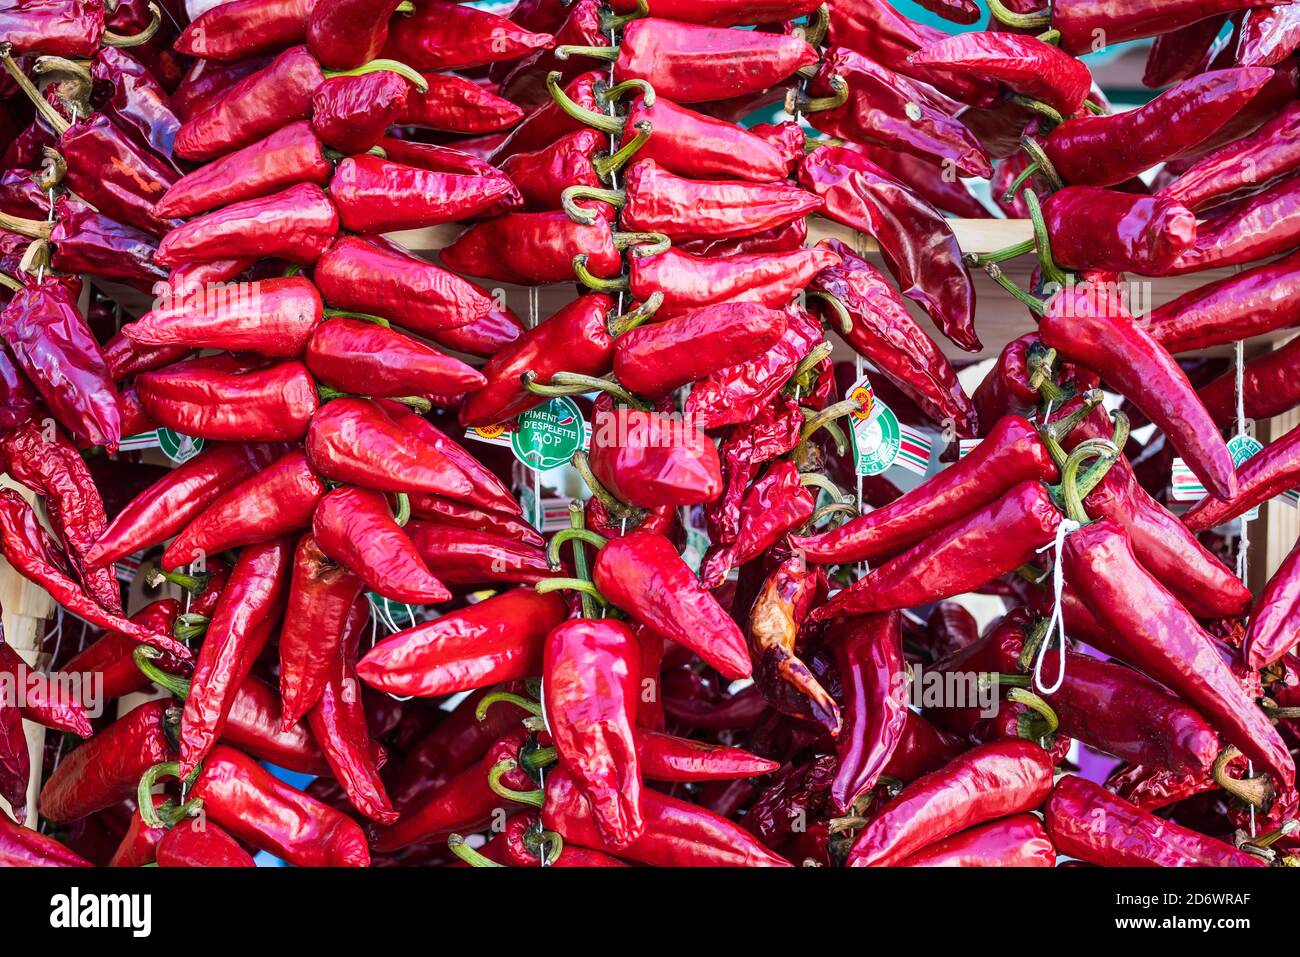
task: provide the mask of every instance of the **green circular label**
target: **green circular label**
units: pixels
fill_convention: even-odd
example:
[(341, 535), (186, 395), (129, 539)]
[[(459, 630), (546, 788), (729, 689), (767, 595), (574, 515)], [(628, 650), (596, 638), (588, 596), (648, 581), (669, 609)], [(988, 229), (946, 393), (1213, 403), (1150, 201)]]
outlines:
[(157, 438), (159, 447), (168, 458), (177, 463), (184, 463), (195, 457), (203, 450), (205, 443), (203, 439), (186, 436), (164, 427), (158, 427), (157, 432)]
[(1243, 434), (1239, 434), (1232, 437), (1227, 443), (1227, 447), (1233, 459), (1234, 466), (1239, 467), (1248, 459), (1262, 451), (1263, 446), (1258, 440), (1251, 436)]
[(865, 476), (880, 474), (892, 466), (898, 457), (901, 445), (901, 436), (897, 416), (885, 405), (877, 400), (871, 418), (861, 422), (855, 422), (852, 434), (856, 470), (857, 474)]
[(572, 399), (563, 396), (553, 398), (544, 404), (521, 414), (511, 438), (511, 447), (516, 457), (526, 466), (537, 471), (544, 471), (568, 463), (576, 452), (584, 447), (586, 439), (586, 426), (579, 408)]

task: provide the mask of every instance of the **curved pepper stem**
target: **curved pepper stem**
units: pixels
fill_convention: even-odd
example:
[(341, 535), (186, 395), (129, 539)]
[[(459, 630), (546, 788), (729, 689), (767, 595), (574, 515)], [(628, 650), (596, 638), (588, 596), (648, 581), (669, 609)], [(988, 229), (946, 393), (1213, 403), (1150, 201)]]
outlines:
[(616, 232), (613, 236), (613, 241), (615, 248), (621, 251), (634, 247), (633, 254), (639, 257), (649, 257), (661, 254), (671, 247), (671, 240), (666, 234), (655, 232)]
[(1053, 28), (1036, 35), (1036, 39), (1053, 46), (1059, 46), (1062, 38), (1061, 32)]
[(53, 129), (56, 135), (60, 136), (72, 126), (42, 95), (13, 59), (11, 45), (6, 42), (0, 44), (0, 63), (22, 91), (32, 103), (37, 111)]
[(546, 78), (547, 89), (553, 100), (565, 114), (581, 123), (611, 135), (621, 135), (625, 121), (620, 118), (600, 113), (582, 106), (571, 99), (559, 84), (562, 74), (558, 71), (551, 71)]
[[(844, 432), (833, 419), (826, 419), (817, 426), (817, 430), (824, 429), (832, 438), (836, 447), (837, 454), (842, 455), (847, 454), (848, 446), (848, 439)], [(806, 420), (805, 425), (817, 418), (819, 414), (807, 409), (800, 409)], [(796, 450), (803, 450), (808, 448), (806, 441), (802, 439)], [(809, 431), (809, 436), (815, 433)]]
[(638, 327), (651, 319), (662, 305), (664, 298), (664, 294), (657, 290), (642, 303), (632, 310), (620, 316), (614, 316), (607, 319), (607, 330), (612, 337), (616, 338)]
[(825, 505), (815, 510), (801, 529), (801, 533), (805, 534), (830, 515), (843, 514), (849, 519), (858, 517), (860, 513), (859, 509), (849, 502), (837, 502)]
[(578, 451), (573, 457), (570, 463), (578, 473), (593, 495), (605, 508), (612, 518), (616, 519), (629, 528), (635, 528), (643, 522), (647, 514), (646, 510), (626, 504), (613, 495), (595, 476), (590, 467), (588, 455), (585, 451)]
[(842, 300), (828, 292), (817, 290), (806, 290), (806, 296), (827, 302), (839, 323), (839, 331), (846, 336), (851, 334), (853, 326), (852, 318)]
[(189, 642), (204, 635), (210, 622), (210, 618), (198, 614), (188, 613), (178, 617), (173, 629), (173, 637), (184, 642)]
[(1300, 830), (1300, 820), (1293, 818), (1288, 818), (1277, 828), (1244, 841), (1242, 849), (1253, 848), (1268, 849), (1281, 838), (1291, 836)]
[(1028, 209), (1033, 226), (1043, 281), (1061, 287), (1066, 284), (1067, 278), (1065, 274), (1057, 265), (1052, 254), (1050, 237), (1035, 190), (1026, 188), (1023, 192), (1024, 201)]
[(839, 503), (853, 503), (853, 497), (845, 494), (837, 485), (823, 474), (809, 472), (800, 474), (800, 484), (806, 487), (813, 487), (821, 489), (831, 496), (833, 501)]
[(983, 267), (986, 274), (995, 282), (1037, 316), (1044, 316), (1046, 309), (1046, 302), (1022, 289), (1008, 278), (996, 262), (987, 262)]
[(600, 20), (600, 25), (602, 33), (610, 33), (620, 30), (629, 23), (635, 20), (645, 18), (650, 15), (649, 6), (647, 0), (637, 0), (636, 9), (632, 12), (621, 15), (602, 13)]
[(786, 95), (785, 110), (792, 115), (813, 113), (835, 109), (845, 104), (849, 98), (850, 90), (848, 82), (838, 75), (832, 75), (828, 81), (832, 91), (832, 95), (821, 97), (811, 97), (797, 88), (791, 89)]
[(607, 181), (611, 175), (621, 170), (645, 144), (653, 132), (652, 124), (647, 120), (639, 120), (634, 125), (635, 137), (610, 155), (597, 157), (593, 161), (593, 167), (600, 178)]
[(1059, 190), (1064, 187), (1064, 182), (1053, 164), (1040, 144), (1029, 135), (1022, 135), (1020, 142), (1021, 149), (1029, 156), (1031, 163), (1037, 167), (1037, 171), (1046, 177), (1053, 191)]
[(541, 384), (536, 381), (536, 374), (530, 370), (521, 375), (521, 382), (530, 393), (541, 396), (550, 397), (587, 394), (591, 392), (605, 392), (614, 396), (624, 403), (632, 407), (644, 410), (648, 407), (612, 379), (595, 377), (572, 373), (553, 373), (550, 384)]
[(559, 761), (558, 751), (554, 746), (544, 748), (536, 747), (524, 750), (520, 756), (520, 765), (531, 775)]
[(1040, 740), (1053, 734), (1059, 726), (1059, 719), (1054, 711), (1043, 698), (1025, 688), (1011, 688), (1007, 693), (1007, 699), (1025, 706), (1040, 719), (1041, 723), (1029, 714), (1021, 716), (1018, 729), (1021, 737), (1036, 740)]
[(161, 658), (163, 653), (157, 649), (150, 646), (141, 644), (133, 652), (133, 659), (136, 666), (146, 678), (182, 701), (189, 697), (191, 682), (179, 676), (168, 673), (154, 663)]
[(398, 526), (403, 527), (408, 523), (411, 517), (411, 508), (409, 495), (403, 492), (395, 493), (395, 509), (393, 513), (394, 520)]
[(544, 792), (540, 790), (525, 792), (514, 790), (505, 785), (501, 780), (504, 775), (519, 768), (519, 764), (513, 759), (505, 759), (492, 767), (488, 774), (488, 785), (491, 790), (504, 799), (541, 808), (544, 803)]
[(5, 274), (0, 273), (0, 287), (3, 287), (13, 292), (17, 292), (22, 291), (24, 287), (22, 283)]
[(1228, 745), (1218, 756), (1212, 766), (1211, 773), (1215, 782), (1230, 795), (1257, 809), (1264, 809), (1272, 800), (1275, 794), (1273, 786), (1267, 775), (1261, 775), (1251, 778), (1233, 778), (1227, 772), (1227, 765), (1242, 754), (1235, 746)]
[[(1002, 203), (1012, 203), (1019, 191), (1039, 169), (1037, 162), (1030, 162), (1013, 180), (1003, 194)], [(1026, 253), (1032, 250), (1032, 244), (1029, 249), (1024, 249)], [(1017, 244), (1018, 247), (1025, 244)], [(986, 259), (989, 257), (980, 257)]]
[(32, 72), (37, 75), (58, 74), (67, 74), (77, 83), (78, 91), (74, 99), (80, 104), (89, 102), (89, 97), (93, 87), (93, 78), (89, 70), (82, 64), (64, 57), (49, 55), (44, 55), (37, 58), (32, 65)]
[[(585, 581), (590, 581), (590, 571), (585, 550), (579, 543), (572, 547), (576, 577)], [(569, 504), (570, 529), (585, 530), (585, 509), (581, 503), (574, 501)], [(590, 619), (598, 617), (596, 604), (591, 595), (584, 591), (579, 591), (579, 598), (584, 617)], [(538, 719), (544, 721), (544, 716), (538, 714)], [(541, 689), (537, 691), (540, 698)]]
[(1014, 28), (1028, 30), (1043, 30), (1049, 28), (1051, 23), (1050, 13), (1046, 11), (1026, 14), (1017, 13), (1009, 9), (999, 0), (988, 0), (988, 6), (992, 17), (1001, 23)]
[(380, 72), (392, 72), (408, 80), (421, 94), (428, 92), (428, 83), (420, 73), (408, 65), (399, 61), (381, 58), (373, 60), (351, 70), (328, 70), (323, 72), (327, 78), (348, 77), (355, 77)]
[(1063, 466), (1067, 457), (1061, 446), (1071, 433), (1104, 400), (1104, 393), (1099, 389), (1091, 389), (1083, 395), (1080, 405), (1067, 416), (1048, 422), (1039, 429), (1039, 434), (1051, 453), (1058, 467)]
[(1119, 451), (1110, 440), (1100, 439), (1090, 439), (1081, 443), (1071, 452), (1062, 469), (1060, 486), (1068, 517), (1072, 520), (1087, 525), (1091, 520), (1085, 510), (1078, 477), (1079, 470), (1084, 462), (1099, 458), (1105, 461), (1107, 470), (1118, 456)]
[(573, 264), (574, 271), (578, 281), (588, 288), (595, 291), (612, 293), (630, 291), (630, 280), (624, 276), (609, 278), (595, 277), (589, 270), (587, 266), (589, 259), (588, 255), (584, 253), (574, 257)]
[(639, 91), (646, 107), (654, 106), (656, 95), (654, 87), (649, 81), (639, 78), (631, 78), (597, 91), (597, 97), (600, 102), (607, 103), (616, 102), (629, 92)]
[[(372, 323), (385, 328), (391, 328), (390, 321), (382, 317), (366, 313), (337, 309), (327, 308), (322, 311), (325, 319), (340, 317), (340, 318), (351, 318)], [(298, 272), (303, 271), (298, 266)]]
[[(143, 821), (152, 828), (171, 828), (185, 817), (197, 812), (202, 806), (202, 799), (195, 799), (179, 806), (169, 802), (156, 809), (152, 799), (153, 789), (162, 777), (180, 778), (180, 762), (162, 762), (149, 768), (142, 776), (137, 789), (137, 798), (139, 813)], [(193, 783), (200, 771), (197, 767), (187, 783)]]
[(583, 185), (574, 185), (564, 189), (561, 194), (561, 207), (573, 222), (583, 225), (593, 225), (600, 216), (597, 212), (577, 206), (577, 202), (584, 199), (601, 201), (620, 210), (627, 202), (626, 194), (623, 190), (604, 189)]
[(41, 220), (32, 220), (0, 213), (0, 227), (12, 232), (32, 239), (49, 240), (52, 234), (54, 223)]
[(1048, 349), (1035, 346), (1030, 351), (1027, 362), (1032, 371), (1028, 383), (1030, 388), (1036, 390), (1046, 402), (1058, 404), (1066, 398), (1066, 392), (1054, 381), (1052, 368), (1057, 358), (1056, 349)]
[(489, 859), (468, 845), (462, 835), (455, 833), (448, 835), (447, 843), (448, 849), (459, 858), (472, 867), (502, 867), (506, 866)]
[(1117, 410), (1111, 414), (1115, 427), (1111, 442), (1117, 452), (1113, 458), (1107, 457), (1093, 465), (1076, 481), (1081, 499), (1085, 499), (1104, 478), (1107, 473), (1122, 452), (1128, 438), (1129, 430), (1129, 420), (1124, 412)]
[(173, 571), (168, 573), (156, 567), (151, 569), (146, 576), (146, 584), (152, 588), (159, 588), (165, 583), (171, 583), (181, 588), (190, 594), (195, 596), (201, 593), (207, 586), (210, 575), (206, 573), (191, 574)]
[(149, 42), (159, 30), (162, 20), (162, 13), (157, 4), (150, 2), (148, 6), (150, 13), (150, 23), (137, 34), (124, 36), (105, 29), (101, 35), (101, 45), (119, 48), (130, 48), (140, 46)]
[(542, 866), (552, 866), (559, 858), (563, 849), (563, 838), (559, 833), (542, 829), (540, 820), (535, 826), (526, 830), (523, 836), (523, 843), (526, 850), (539, 859)]
[(806, 421), (801, 431), (800, 442), (806, 442), (819, 430), (835, 420), (862, 410), (862, 405), (858, 400), (850, 398), (831, 405), (822, 410)]
[(550, 578), (536, 584), (533, 589), (539, 594), (547, 594), (551, 592), (563, 590), (572, 590), (588, 594), (604, 607), (609, 607), (608, 601), (592, 582), (574, 578)]
[[(572, 540), (578, 540), (590, 545), (598, 550), (606, 546), (609, 540), (604, 536), (594, 531), (588, 529), (571, 527), (557, 531), (548, 544), (547, 555), (549, 565), (552, 570), (558, 570), (562, 568), (562, 564), (560, 560), (560, 547), (566, 542)], [(568, 581), (565, 579), (549, 579), (546, 581)]]
[(1019, 94), (1008, 92), (1004, 95), (1006, 100), (1038, 114), (1044, 117), (1057, 126), (1066, 120), (1059, 111), (1043, 101)]
[(542, 716), (542, 708), (538, 703), (522, 696), (509, 692), (499, 691), (490, 694), (481, 699), (476, 708), (475, 714), (478, 721), (483, 721), (492, 705), (504, 702), (512, 704), (534, 716)]
[(602, 47), (596, 46), (572, 45), (561, 45), (554, 48), (553, 54), (556, 60), (566, 61), (573, 56), (583, 56), (611, 63), (617, 60), (621, 49), (617, 46)]
[(819, 47), (827, 34), (830, 23), (830, 10), (828, 4), (822, 3), (813, 13), (808, 16), (808, 21), (803, 31), (803, 40), (814, 48)]
[(53, 147), (47, 146), (42, 149), (43, 159), (40, 172), (35, 175), (36, 182), (41, 190), (46, 193), (60, 186), (67, 174), (67, 165), (66, 160), (60, 152)]

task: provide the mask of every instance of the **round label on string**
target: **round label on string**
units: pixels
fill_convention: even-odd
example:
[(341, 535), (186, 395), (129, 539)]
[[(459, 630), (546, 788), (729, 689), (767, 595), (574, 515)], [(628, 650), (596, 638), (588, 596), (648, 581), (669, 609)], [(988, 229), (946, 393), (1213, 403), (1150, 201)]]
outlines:
[(159, 427), (156, 431), (158, 445), (162, 452), (171, 460), (179, 464), (183, 464), (198, 455), (204, 449), (205, 441), (200, 438), (194, 438), (180, 434), (166, 427)]
[(569, 396), (553, 397), (545, 403), (520, 415), (516, 426), (511, 435), (511, 448), (516, 457), (526, 466), (537, 471), (545, 471), (568, 463), (576, 452), (584, 447), (586, 439), (586, 425), (578, 406)]
[[(1232, 457), (1234, 465), (1238, 470), (1243, 463), (1263, 450), (1263, 445), (1255, 437), (1245, 434), (1239, 434), (1232, 437), (1227, 443), (1227, 447)], [(1260, 513), (1259, 508), (1255, 507), (1241, 517), (1247, 521), (1252, 521), (1258, 518)]]
[(850, 436), (853, 452), (856, 475), (868, 476), (880, 474), (895, 464), (901, 449), (901, 433), (897, 417), (889, 407), (877, 399), (867, 376), (863, 376), (848, 391), (849, 397), (857, 400), (862, 406), (861, 410), (851, 413), (849, 419), (851, 426)]

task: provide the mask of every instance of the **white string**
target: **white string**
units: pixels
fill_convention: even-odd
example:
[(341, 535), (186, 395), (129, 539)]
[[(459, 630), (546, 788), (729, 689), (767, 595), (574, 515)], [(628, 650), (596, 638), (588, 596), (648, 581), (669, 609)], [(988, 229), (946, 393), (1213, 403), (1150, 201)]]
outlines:
[[(1236, 415), (1236, 431), (1238, 435), (1246, 435), (1244, 404), (1244, 340), (1238, 340), (1235, 344), (1234, 352)], [(1237, 575), (1244, 585), (1248, 577), (1249, 527), (1249, 513), (1241, 515), (1237, 561)], [(1250, 833), (1252, 838), (1257, 835), (1256, 808), (1252, 804), (1249, 809), (1250, 821)], [(1248, 775), (1253, 776), (1253, 761), (1248, 760)]]
[[(1054, 557), (1053, 574), (1054, 604), (1053, 612), (1046, 631), (1038, 649), (1034, 670), (1034, 685), (1043, 695), (1052, 695), (1063, 685), (1065, 674), (1066, 635), (1062, 612), (1062, 603), (1064, 583), (1062, 552), (1066, 536), (1081, 527), (1080, 523), (1068, 518), (1063, 518), (1058, 526), (1054, 542), (1037, 549), (1038, 554), (1052, 548)], [(1049, 687), (1042, 683), (1042, 670), (1048, 648), (1053, 642), (1054, 631), (1058, 636), (1059, 653), (1056, 682)]]

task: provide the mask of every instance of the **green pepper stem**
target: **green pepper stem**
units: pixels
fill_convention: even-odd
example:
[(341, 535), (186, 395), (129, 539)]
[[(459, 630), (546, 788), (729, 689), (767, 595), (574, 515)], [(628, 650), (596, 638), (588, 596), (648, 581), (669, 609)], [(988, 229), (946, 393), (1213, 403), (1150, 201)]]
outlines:
[(406, 16), (412, 15), (416, 10), (415, 4), (410, 0), (402, 0), (395, 10), (395, 14), (400, 14)]
[[(590, 572), (585, 550), (580, 543), (575, 543), (572, 548), (576, 577), (585, 581), (590, 581)], [(585, 530), (585, 513), (584, 506), (575, 500), (569, 504), (570, 528)], [(580, 591), (579, 598), (584, 617), (589, 619), (598, 618), (596, 604), (591, 595), (584, 591)]]
[(505, 866), (488, 858), (468, 845), (462, 835), (455, 833), (448, 835), (447, 844), (449, 849), (460, 859), (472, 867), (501, 867)]
[(1028, 239), (996, 251), (983, 254), (972, 253), (966, 254), (963, 258), (969, 265), (982, 267), (991, 264), (999, 263), (1034, 252), (1035, 246), (1034, 239)]
[(395, 509), (393, 513), (394, 520), (398, 526), (405, 527), (411, 517), (411, 508), (409, 495), (403, 492), (395, 493)]
[(1107, 110), (1100, 104), (1091, 100), (1085, 100), (1084, 107), (1091, 113), (1095, 115), (1107, 115)]
[(42, 95), (13, 59), (11, 45), (6, 42), (0, 44), (0, 62), (32, 104), (59, 137), (72, 126)]
[(1057, 265), (1052, 254), (1050, 237), (1037, 195), (1032, 189), (1026, 188), (1022, 194), (1029, 213), (1035, 236), (1035, 240), (1044, 282), (1064, 286), (1066, 282), (1066, 276)]
[(1046, 423), (1039, 430), (1041, 439), (1048, 445), (1049, 451), (1054, 450), (1054, 459), (1059, 452), (1058, 467), (1063, 466), (1066, 456), (1060, 446), (1071, 433), (1105, 399), (1100, 389), (1092, 389), (1082, 395), (1080, 405), (1067, 416)]
[(563, 849), (563, 839), (559, 833), (552, 831), (542, 830), (539, 823), (537, 829), (530, 828), (524, 833), (523, 842), (526, 849), (541, 861), (542, 866), (548, 866), (553, 864), (558, 860)]
[(520, 758), (520, 765), (531, 774), (558, 762), (558, 751), (554, 746), (544, 748), (535, 748), (522, 752)]
[(0, 227), (23, 236), (34, 239), (48, 240), (51, 236), (55, 223), (39, 220), (32, 220), (0, 213)]
[(163, 656), (163, 652), (150, 646), (141, 644), (134, 649), (133, 658), (135, 665), (146, 678), (182, 701), (186, 700), (190, 692), (191, 682), (179, 676), (167, 672), (154, 663)]
[(805, 423), (801, 431), (800, 442), (806, 442), (814, 434), (829, 423), (842, 417), (862, 410), (862, 404), (856, 399), (847, 399), (831, 405), (817, 413)]
[(809, 472), (800, 474), (800, 484), (806, 487), (813, 487), (821, 489), (831, 496), (834, 502), (847, 503), (851, 501), (839, 487), (826, 476), (819, 473)]
[(406, 406), (422, 414), (427, 414), (432, 410), (433, 406), (430, 400), (421, 396), (401, 396), (399, 397), (391, 397), (390, 401), (397, 402)]
[(588, 594), (603, 606), (608, 607), (608, 601), (592, 582), (574, 578), (550, 578), (537, 583), (533, 588), (539, 594), (546, 594), (561, 590), (572, 590)]
[(1059, 125), (1064, 122), (1064, 118), (1059, 111), (1042, 101), (1024, 95), (1009, 92), (1004, 95), (1008, 101), (1043, 116), (1053, 123)]
[[(1047, 636), (1051, 621), (1047, 618), (1038, 618), (1025, 634), (1017, 664), (1021, 671), (1026, 673), (1032, 670), (1038, 649)], [(1021, 574), (1025, 577), (1036, 584), (1040, 584), (1047, 574), (1037, 579)]]
[(1090, 439), (1081, 443), (1070, 453), (1061, 471), (1061, 490), (1068, 518), (1085, 525), (1091, 521), (1085, 510), (1083, 498), (1078, 481), (1078, 472), (1083, 462), (1099, 458), (1105, 460), (1108, 468), (1119, 455), (1118, 450), (1108, 439)]
[(544, 792), (540, 790), (525, 792), (514, 790), (503, 783), (501, 779), (507, 774), (519, 768), (516, 761), (512, 759), (505, 759), (492, 767), (488, 774), (488, 785), (493, 792), (505, 799), (519, 803), (541, 808), (544, 803)]
[[(547, 556), (549, 565), (552, 570), (558, 570), (563, 566), (560, 557), (560, 548), (566, 541), (577, 540), (587, 543), (598, 550), (606, 546), (609, 540), (605, 537), (594, 531), (588, 529), (571, 527), (556, 532), (547, 547)], [(565, 579), (551, 579), (548, 581), (568, 581)]]
[[(1025, 737), (1044, 738), (1054, 733), (1059, 726), (1059, 719), (1054, 711), (1042, 697), (1024, 688), (1011, 688), (1007, 694), (1007, 699), (1025, 706), (1042, 718), (1047, 728), (1040, 734), (1021, 734)], [(1029, 727), (1022, 727), (1022, 731), (1028, 731)]]
[(832, 91), (832, 95), (820, 97), (809, 96), (797, 87), (791, 89), (786, 95), (785, 110), (792, 115), (806, 114), (832, 110), (844, 105), (847, 101), (850, 93), (849, 84), (839, 75), (832, 75), (828, 81)]
[(603, 47), (576, 45), (561, 45), (554, 48), (553, 54), (556, 60), (566, 61), (573, 56), (585, 56), (605, 62), (614, 62), (619, 56), (620, 48), (616, 46)]
[[(327, 308), (323, 310), (323, 318), (352, 318), (372, 323), (385, 328), (391, 328), (390, 321), (382, 317), (366, 313), (337, 309)], [(301, 272), (301, 266), (298, 271)]]
[(1028, 155), (1031, 161), (1047, 179), (1053, 191), (1058, 190), (1064, 187), (1064, 183), (1058, 172), (1043, 148), (1038, 142), (1028, 135), (1022, 135), (1020, 142), (1021, 149)]
[(826, 36), (830, 23), (830, 12), (828, 4), (823, 3), (812, 13), (808, 15), (808, 21), (804, 31), (804, 41), (815, 49), (819, 47)]
[(210, 577), (209, 573), (189, 574), (175, 571), (167, 572), (155, 567), (146, 574), (146, 584), (152, 588), (157, 588), (166, 582), (176, 585), (192, 595), (198, 595), (206, 588)]
[(606, 115), (582, 106), (571, 99), (559, 84), (562, 74), (558, 71), (552, 71), (547, 75), (546, 82), (548, 90), (553, 100), (565, 114), (581, 123), (611, 135), (621, 135), (625, 121), (618, 117)]
[[(1039, 169), (1037, 162), (1030, 162), (1013, 180), (1003, 194), (1002, 199), (1004, 203), (1012, 203), (1019, 191)], [(1032, 251), (1032, 240), (1028, 240), (1023, 243), (1016, 245), (1022, 247), (1027, 245), (1022, 254)], [(989, 257), (981, 257), (986, 259)]]
[(155, 807), (152, 796), (153, 789), (161, 778), (166, 777), (178, 778), (180, 774), (179, 761), (157, 763), (148, 769), (142, 776), (137, 789), (138, 810), (142, 819), (149, 827), (157, 829), (167, 826)]
[(838, 502), (828, 504), (817, 509), (812, 513), (803, 527), (807, 529), (813, 528), (824, 519), (834, 514), (844, 514), (851, 518), (856, 517), (861, 513), (854, 505), (847, 502)]
[(596, 157), (592, 162), (597, 175), (603, 180), (608, 181), (609, 177), (623, 168), (647, 142), (653, 131), (652, 124), (647, 120), (639, 120), (634, 124), (635, 136), (611, 155)]
[(521, 382), (530, 393), (546, 397), (581, 395), (593, 392), (605, 392), (614, 396), (624, 403), (632, 407), (644, 410), (648, 407), (611, 378), (595, 377), (572, 373), (554, 373), (549, 384), (543, 384), (536, 381), (536, 374), (530, 370), (521, 375)]
[(596, 200), (610, 205), (616, 208), (622, 208), (626, 202), (626, 194), (621, 190), (604, 189), (582, 185), (574, 185), (563, 190), (561, 194), (561, 206), (572, 221), (582, 225), (593, 225), (599, 217), (598, 212), (577, 206), (579, 200)]
[(1042, 30), (1050, 27), (1051, 21), (1050, 14), (1046, 11), (1024, 14), (1015, 12), (1009, 9), (999, 0), (988, 0), (988, 6), (992, 17), (1001, 23), (1014, 28), (1028, 30)]
[(831, 309), (839, 324), (839, 332), (846, 337), (852, 333), (853, 327), (852, 317), (842, 300), (838, 297), (828, 292), (820, 290), (807, 290), (806, 295), (811, 298), (819, 299), (827, 303)]
[(1061, 32), (1057, 29), (1052, 28), (1036, 35), (1036, 39), (1044, 43), (1055, 46), (1059, 46), (1062, 38)]
[(671, 240), (666, 234), (655, 232), (617, 232), (612, 236), (615, 248), (622, 251), (634, 246), (633, 254), (639, 257), (648, 257), (661, 254), (671, 247)]
[(1293, 818), (1288, 818), (1278, 827), (1270, 831), (1247, 840), (1244, 844), (1259, 848), (1269, 848), (1279, 840), (1300, 831), (1300, 820)]
[(609, 293), (630, 291), (630, 280), (625, 276), (610, 278), (597, 277), (589, 271), (587, 265), (589, 258), (586, 253), (574, 256), (573, 265), (575, 274), (579, 282), (588, 288), (596, 291)]
[(140, 46), (149, 42), (159, 30), (162, 20), (162, 13), (157, 4), (151, 2), (147, 5), (150, 12), (150, 22), (139, 33), (128, 36), (124, 36), (105, 29), (101, 34), (100, 41), (102, 45), (118, 48), (130, 48)]
[(1023, 290), (1005, 275), (998, 263), (991, 262), (984, 265), (984, 270), (991, 279), (1024, 305), (1034, 314), (1040, 316), (1045, 315), (1046, 307), (1044, 301)]
[(380, 72), (391, 72), (400, 76), (407, 80), (422, 94), (428, 92), (428, 83), (420, 73), (409, 65), (395, 60), (382, 58), (371, 61), (353, 69), (340, 71), (332, 70), (324, 71), (324, 75), (329, 78), (348, 77), (355, 77)]
[(509, 692), (501, 691), (491, 693), (480, 700), (475, 712), (478, 721), (483, 721), (492, 705), (503, 702), (512, 704), (534, 716), (542, 716), (542, 709), (539, 704), (520, 695)]
[(620, 30), (629, 23), (635, 20), (644, 18), (649, 16), (649, 8), (647, 0), (637, 0), (635, 11), (626, 14), (618, 15), (610, 13), (602, 13), (600, 17), (600, 26), (603, 33), (611, 33)]
[(607, 320), (607, 330), (612, 337), (616, 338), (638, 327), (651, 319), (661, 307), (665, 297), (661, 291), (656, 290), (645, 301), (621, 316), (612, 317)]
[[(1080, 498), (1085, 500), (1090, 493), (1104, 478), (1117, 459), (1118, 455), (1114, 458), (1106, 457), (1089, 468), (1077, 481)], [(1120, 410), (1112, 413), (1115, 424), (1115, 433), (1110, 441), (1121, 454), (1128, 437), (1129, 423), (1127, 416)]]
[(628, 93), (634, 91), (639, 91), (642, 96), (643, 104), (647, 107), (653, 106), (656, 98), (654, 87), (646, 80), (639, 78), (631, 78), (596, 92), (598, 101), (608, 104), (619, 100)]

